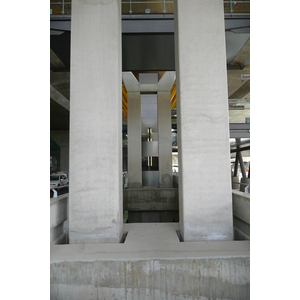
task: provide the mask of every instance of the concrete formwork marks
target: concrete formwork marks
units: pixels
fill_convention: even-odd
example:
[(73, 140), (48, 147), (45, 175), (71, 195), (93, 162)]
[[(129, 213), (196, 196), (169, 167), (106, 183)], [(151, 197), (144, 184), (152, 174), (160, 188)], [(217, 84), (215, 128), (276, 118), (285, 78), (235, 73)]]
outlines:
[(249, 273), (250, 265), (250, 261), (249, 257), (233, 257), (229, 258), (214, 258), (198, 259), (200, 258), (168, 259), (136, 260), (130, 261), (115, 260), (111, 261), (83, 261), (53, 263), (51, 266), (51, 299), (136, 299), (160, 299), (238, 299), (250, 299), (250, 278)]

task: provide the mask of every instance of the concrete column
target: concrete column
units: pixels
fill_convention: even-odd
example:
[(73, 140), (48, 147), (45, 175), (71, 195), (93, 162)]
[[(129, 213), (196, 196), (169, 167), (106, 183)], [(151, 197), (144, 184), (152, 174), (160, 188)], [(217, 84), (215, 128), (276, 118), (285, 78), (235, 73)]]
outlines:
[(60, 170), (65, 171), (69, 171), (69, 131), (67, 130), (51, 130), (50, 135), (53, 140), (60, 146)]
[(70, 171), (69, 216), (69, 241), (74, 244), (97, 243), (118, 243), (122, 237), (123, 231), (122, 175), (122, 62), (121, 49), (121, 2), (117, 0), (95, 0), (91, 1), (83, 0), (72, 1), (71, 46), (70, 121)]
[(157, 116), (158, 124), (158, 141), (159, 149), (158, 147), (159, 165), (159, 187), (164, 187), (166, 188), (173, 187), (172, 162), (172, 146), (171, 123), (171, 111), (170, 96), (170, 92), (160, 92), (159, 90), (157, 94), (158, 98), (157, 102), (158, 104)]
[(159, 150), (159, 187), (172, 188), (173, 186), (172, 163), (172, 145), (171, 122), (171, 112), (170, 93), (175, 80), (176, 75), (174, 71), (166, 71), (162, 77), (159, 81), (157, 85), (158, 108), (157, 111)]
[(179, 192), (180, 230), (184, 241), (227, 240), (233, 240), (233, 233), (230, 156), (227, 81), (223, 0), (174, 0), (175, 16), (175, 50), (177, 97), (179, 170)]
[(141, 141), (141, 99), (140, 92), (127, 92), (127, 103), (128, 113), (127, 117), (128, 145), (128, 188), (137, 188), (142, 187), (142, 164)]

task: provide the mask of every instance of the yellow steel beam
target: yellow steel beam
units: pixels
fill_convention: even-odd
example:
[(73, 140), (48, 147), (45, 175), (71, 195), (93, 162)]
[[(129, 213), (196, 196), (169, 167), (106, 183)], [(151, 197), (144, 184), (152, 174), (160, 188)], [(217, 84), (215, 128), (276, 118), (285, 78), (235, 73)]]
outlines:
[(122, 107), (126, 115), (127, 118), (127, 104), (123, 96), (122, 98)]
[(122, 96), (123, 96), (126, 103), (127, 103), (127, 92), (123, 84), (122, 85)]
[(176, 95), (175, 95), (171, 103), (171, 110), (173, 110), (176, 106), (177, 100)]
[(171, 102), (176, 94), (176, 81), (175, 81), (173, 86), (171, 90), (170, 98)]

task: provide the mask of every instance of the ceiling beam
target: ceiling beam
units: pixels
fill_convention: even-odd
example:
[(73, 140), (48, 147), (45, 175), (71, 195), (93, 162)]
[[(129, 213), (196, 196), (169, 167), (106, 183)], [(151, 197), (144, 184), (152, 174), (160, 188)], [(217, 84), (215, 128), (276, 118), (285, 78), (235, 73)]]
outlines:
[(238, 66), (242, 71), (250, 62), (250, 37), (245, 44), (240, 50), (231, 62), (230, 65), (233, 66)]
[(52, 64), (55, 69), (63, 68), (67, 68), (66, 67), (59, 57), (58, 57), (54, 51), (50, 48), (50, 60), (51, 66)]
[(245, 80), (244, 84), (237, 89), (229, 98), (230, 99), (240, 99), (247, 95), (248, 93), (249, 95), (250, 89), (250, 79), (246, 81)]
[(52, 99), (63, 107), (69, 111), (70, 111), (70, 101), (58, 91), (51, 85), (50, 86), (50, 98)]

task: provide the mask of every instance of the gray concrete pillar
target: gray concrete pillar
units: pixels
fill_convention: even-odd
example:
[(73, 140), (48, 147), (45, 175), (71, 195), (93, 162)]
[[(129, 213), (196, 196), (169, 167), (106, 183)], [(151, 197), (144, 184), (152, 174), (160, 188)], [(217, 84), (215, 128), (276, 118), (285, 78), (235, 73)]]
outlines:
[(184, 241), (225, 240), (233, 240), (233, 234), (231, 179), (228, 104), (225, 37), (223, 0), (174, 0), (175, 18), (175, 52), (177, 96), (179, 173), (179, 190), (180, 230)]
[(69, 131), (67, 130), (51, 130), (50, 133), (51, 138), (60, 146), (60, 170), (63, 171), (69, 171)]
[(157, 103), (158, 108), (157, 110), (158, 132), (158, 141), (159, 171), (159, 187), (164, 187), (166, 188), (173, 187), (172, 162), (172, 146), (171, 123), (171, 111), (170, 96), (170, 92), (162, 92), (158, 91), (157, 96), (158, 96)]
[(159, 81), (157, 85), (157, 112), (159, 151), (159, 187), (164, 188), (173, 188), (172, 162), (172, 149), (171, 116), (171, 109), (170, 96), (171, 90), (175, 80), (176, 75), (174, 71), (166, 71), (162, 77)]
[(128, 111), (127, 120), (128, 144), (128, 188), (137, 188), (142, 187), (142, 163), (141, 140), (141, 99), (140, 92), (127, 92), (127, 105)]
[(71, 47), (70, 118), (70, 182), (69, 205), (69, 241), (74, 244), (99, 243), (118, 243), (122, 237), (123, 231), (122, 171), (122, 92), (121, 19), (121, 2), (117, 0), (105, 1), (101, 0), (91, 1), (77, 0), (72, 2)]

